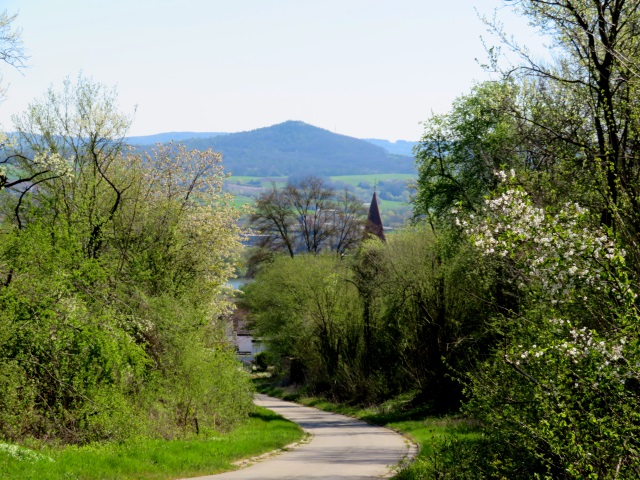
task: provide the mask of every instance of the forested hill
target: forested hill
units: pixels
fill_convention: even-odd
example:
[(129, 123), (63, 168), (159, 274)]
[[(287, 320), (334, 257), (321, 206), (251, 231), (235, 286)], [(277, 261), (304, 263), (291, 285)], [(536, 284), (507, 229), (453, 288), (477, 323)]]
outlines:
[(179, 139), (190, 149), (204, 150), (210, 147), (223, 154), (225, 169), (235, 175), (268, 176), (284, 176), (313, 173), (319, 175), (377, 174), (388, 173), (415, 173), (414, 160), (411, 156), (389, 154), (384, 148), (366, 141), (335, 133), (298, 121), (288, 121), (283, 123), (250, 131), (216, 136), (211, 138), (201, 138)]

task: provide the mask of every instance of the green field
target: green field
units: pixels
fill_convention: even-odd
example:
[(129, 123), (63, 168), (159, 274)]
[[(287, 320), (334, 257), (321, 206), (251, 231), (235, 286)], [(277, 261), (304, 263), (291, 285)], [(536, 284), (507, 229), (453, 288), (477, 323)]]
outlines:
[[(377, 174), (359, 175), (333, 176), (329, 177), (331, 180), (346, 183), (357, 187), (361, 183), (368, 183), (373, 186), (376, 181), (401, 180), (409, 181), (414, 180), (417, 176), (410, 174)], [(286, 184), (288, 177), (267, 177), (245, 176), (239, 176), (233, 175), (226, 181), (229, 183), (244, 185), (249, 185), (253, 182), (260, 182), (263, 186), (267, 186), (274, 182), (277, 184)]]
[(334, 176), (330, 177), (332, 180), (346, 183), (357, 187), (360, 183), (369, 183), (372, 187), (377, 182), (381, 181), (398, 180), (408, 181), (416, 179), (416, 176), (411, 174), (370, 174), (368, 175), (360, 175), (338, 176)]
[(234, 203), (235, 207), (240, 208), (241, 208), (245, 205), (249, 204), (250, 205), (254, 203), (255, 203), (255, 198), (250, 197), (241, 195), (234, 195)]
[[(374, 187), (377, 183), (378, 198), (383, 222), (386, 227), (401, 228), (413, 214), (412, 206), (408, 204), (409, 192), (401, 185), (400, 190), (405, 190), (402, 196), (398, 197), (397, 182), (408, 182), (416, 179), (415, 175), (398, 173), (396, 174), (381, 174), (336, 176), (328, 177), (333, 181), (353, 186), (353, 193), (365, 203), (369, 202), (373, 193)], [(232, 176), (227, 180), (227, 184), (235, 195), (235, 205), (239, 207), (254, 203), (262, 188), (268, 188), (274, 181), (279, 188), (287, 183), (287, 177)], [(396, 193), (392, 200), (386, 195), (393, 187), (389, 182), (395, 182)]]
[(267, 186), (274, 182), (279, 185), (286, 184), (288, 177), (267, 177), (245, 176), (241, 176), (233, 175), (227, 179), (227, 183), (230, 183), (244, 185), (249, 185), (253, 182), (259, 182), (263, 184), (263, 186)]
[(410, 208), (410, 206), (405, 202), (397, 201), (383, 200), (379, 200), (379, 207), (382, 214), (391, 210), (397, 211), (395, 210)]
[(104, 479), (117, 480), (132, 479), (163, 480), (212, 474), (237, 469), (233, 462), (277, 449), (299, 440), (304, 436), (303, 431), (296, 425), (263, 408), (257, 407), (246, 423), (228, 434), (222, 435), (210, 432), (184, 440), (169, 441), (144, 439), (135, 441), (77, 446), (57, 447), (45, 446), (41, 448), (26, 449), (0, 443), (0, 478), (4, 480), (93, 480)]

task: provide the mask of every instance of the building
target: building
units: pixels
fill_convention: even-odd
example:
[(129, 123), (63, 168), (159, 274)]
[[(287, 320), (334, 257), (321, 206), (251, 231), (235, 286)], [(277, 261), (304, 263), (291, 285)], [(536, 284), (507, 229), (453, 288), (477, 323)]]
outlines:
[(370, 206), (367, 221), (365, 227), (365, 234), (376, 236), (384, 242), (386, 242), (385, 234), (378, 203), (377, 196), (375, 189)]

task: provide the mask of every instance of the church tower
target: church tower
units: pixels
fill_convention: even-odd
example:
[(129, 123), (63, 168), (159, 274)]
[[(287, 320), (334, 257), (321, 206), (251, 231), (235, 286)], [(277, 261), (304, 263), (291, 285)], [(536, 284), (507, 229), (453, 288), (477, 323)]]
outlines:
[(366, 225), (365, 226), (365, 234), (373, 235), (379, 238), (384, 242), (386, 241), (378, 203), (376, 191), (374, 190), (373, 197), (370, 206)]

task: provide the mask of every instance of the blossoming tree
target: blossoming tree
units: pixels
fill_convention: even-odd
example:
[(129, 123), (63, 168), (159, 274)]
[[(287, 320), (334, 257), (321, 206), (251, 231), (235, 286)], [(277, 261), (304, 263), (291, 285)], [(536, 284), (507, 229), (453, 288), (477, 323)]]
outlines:
[(496, 172), (504, 186), (487, 201), (481, 213), (458, 218), (458, 223), (481, 252), (510, 272), (509, 276), (517, 285), (522, 298), (518, 311), (507, 311), (499, 325), (502, 338), (496, 353), (473, 374), (467, 389), (472, 398), (469, 408), (501, 434), (514, 439), (540, 460), (545, 470), (541, 474), (574, 478), (635, 478), (640, 471), (639, 447), (640, 405), (638, 394), (640, 386), (640, 348), (637, 331), (640, 319), (636, 302), (637, 286), (630, 280), (625, 262), (625, 253), (605, 229), (594, 227), (588, 211), (575, 204), (567, 204), (553, 210), (536, 207), (532, 199), (517, 183), (513, 173)]

